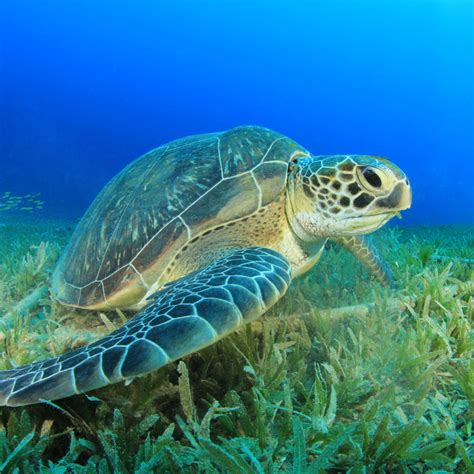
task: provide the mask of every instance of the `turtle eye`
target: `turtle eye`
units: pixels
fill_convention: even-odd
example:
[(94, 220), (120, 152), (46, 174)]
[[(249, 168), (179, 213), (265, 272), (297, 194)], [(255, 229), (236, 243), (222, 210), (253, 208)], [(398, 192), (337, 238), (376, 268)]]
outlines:
[(364, 177), (366, 182), (372, 187), (378, 189), (380, 189), (382, 185), (382, 180), (378, 173), (376, 172), (374, 168), (368, 167), (362, 171), (363, 178)]
[(369, 193), (377, 195), (385, 194), (390, 186), (390, 182), (389, 175), (382, 169), (372, 166), (361, 166), (357, 168), (357, 174), (359, 185), (366, 189)]
[(357, 174), (359, 178), (359, 182), (367, 191), (372, 192), (376, 194), (383, 193), (386, 182), (385, 176), (384, 172), (372, 166), (365, 166), (357, 169)]

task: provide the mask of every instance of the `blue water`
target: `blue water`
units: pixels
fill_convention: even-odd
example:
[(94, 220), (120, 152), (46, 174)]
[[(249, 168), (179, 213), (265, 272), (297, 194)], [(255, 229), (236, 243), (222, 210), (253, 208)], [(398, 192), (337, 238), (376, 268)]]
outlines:
[(403, 222), (413, 224), (474, 223), (474, 2), (470, 0), (370, 0), (282, 1), (274, 0), (126, 1), (44, 1), (0, 0), (0, 189), (21, 194), (40, 191), (46, 202), (44, 213), (79, 217), (103, 185), (127, 163), (149, 149), (180, 136), (225, 129), (241, 124), (260, 124), (291, 136), (316, 154), (359, 153), (387, 156), (407, 171), (414, 189), (414, 204)]

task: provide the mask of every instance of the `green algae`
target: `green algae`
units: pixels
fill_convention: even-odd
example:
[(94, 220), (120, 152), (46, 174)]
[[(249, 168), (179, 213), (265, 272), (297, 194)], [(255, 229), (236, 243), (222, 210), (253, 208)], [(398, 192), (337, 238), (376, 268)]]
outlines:
[[(392, 228), (381, 231), (374, 238), (394, 270), (400, 289), (390, 292), (376, 283), (349, 253), (332, 246), (311, 273), (293, 284), (285, 298), (263, 319), (211, 347), (127, 385), (120, 384), (82, 396), (31, 407), (0, 410), (0, 472), (296, 472), (407, 472), (446, 471), (473, 472), (474, 364), (473, 298), (474, 288), (474, 243), (472, 227), (422, 227), (402, 229)], [(60, 222), (18, 222), (10, 219), (0, 229), (0, 315), (11, 314), (12, 326), (1, 329), (2, 350), (1, 369), (53, 356), (99, 337), (122, 323), (123, 314), (82, 311), (60, 306), (44, 293), (28, 311), (17, 311), (18, 305), (34, 291), (48, 285), (53, 266), (72, 229)], [(357, 311), (355, 304), (373, 302), (368, 311)], [(336, 315), (327, 308), (350, 307)]]

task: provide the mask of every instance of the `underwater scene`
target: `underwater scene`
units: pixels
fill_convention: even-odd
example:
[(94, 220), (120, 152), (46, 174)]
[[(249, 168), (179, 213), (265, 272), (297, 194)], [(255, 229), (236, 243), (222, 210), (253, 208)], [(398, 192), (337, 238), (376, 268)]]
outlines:
[(112, 1), (3, 0), (0, 11), (0, 473), (429, 473), (474, 473), (474, 6), (470, 0), (292, 0)]

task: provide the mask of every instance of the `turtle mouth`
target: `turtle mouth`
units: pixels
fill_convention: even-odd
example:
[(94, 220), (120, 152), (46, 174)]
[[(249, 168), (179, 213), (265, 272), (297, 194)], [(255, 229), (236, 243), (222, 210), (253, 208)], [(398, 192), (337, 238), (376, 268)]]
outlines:
[(353, 217), (347, 219), (347, 230), (352, 234), (364, 234), (372, 232), (378, 229), (387, 223), (393, 217), (400, 214), (399, 211), (390, 211), (376, 214)]

